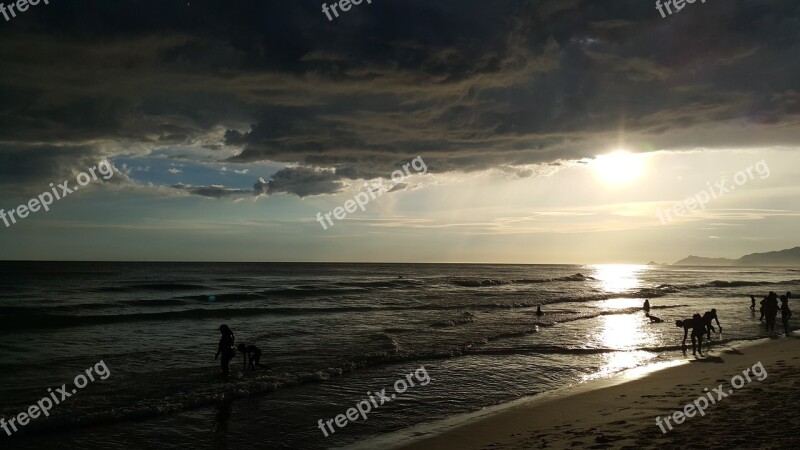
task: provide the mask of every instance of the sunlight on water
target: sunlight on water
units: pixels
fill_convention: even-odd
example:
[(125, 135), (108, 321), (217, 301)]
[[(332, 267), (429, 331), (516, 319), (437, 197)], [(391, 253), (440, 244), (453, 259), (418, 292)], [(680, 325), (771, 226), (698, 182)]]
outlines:
[(621, 349), (631, 349), (639, 347), (643, 342), (642, 336), (648, 332), (642, 326), (644, 323), (638, 315), (609, 315), (601, 317), (603, 329), (599, 336), (601, 343), (605, 348)]
[(614, 293), (619, 293), (643, 287), (638, 274), (648, 270), (648, 266), (642, 265), (614, 265), (606, 264), (604, 265), (597, 265), (589, 266), (595, 271), (590, 275), (597, 279), (600, 288), (607, 292)]
[(623, 351), (604, 354), (605, 363), (596, 374), (584, 378), (584, 380), (607, 376), (625, 369), (632, 368), (645, 363), (657, 355), (653, 352), (637, 351), (633, 349), (657, 345), (658, 340), (649, 327), (645, 326), (647, 322), (638, 314), (628, 314), (626, 315), (609, 315), (600, 317), (602, 330), (597, 337), (601, 347), (611, 349), (618, 349)]
[(607, 377), (626, 369), (630, 369), (647, 363), (647, 361), (657, 356), (656, 353), (641, 351), (622, 351), (604, 355), (606, 362), (597, 372), (590, 375), (586, 375), (582, 377), (583, 381)]
[(617, 310), (622, 309), (637, 307), (642, 308), (642, 303), (641, 299), (631, 298), (613, 298), (607, 300), (599, 301), (597, 304), (598, 308), (603, 309)]

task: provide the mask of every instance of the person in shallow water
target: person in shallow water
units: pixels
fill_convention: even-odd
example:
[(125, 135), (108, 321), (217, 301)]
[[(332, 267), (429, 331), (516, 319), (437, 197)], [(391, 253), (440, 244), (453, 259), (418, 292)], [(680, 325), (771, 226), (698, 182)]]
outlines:
[(543, 316), (544, 314), (541, 309), (541, 306), (537, 306), (536, 316), (537, 315), (539, 317)]
[[(690, 329), (701, 328), (705, 331), (705, 327), (702, 324), (702, 318), (699, 314), (695, 314), (692, 318), (688, 319), (680, 320), (676, 320), (676, 327), (683, 328), (684, 332), (682, 343), (682, 350), (685, 352), (687, 349), (686, 340)], [(693, 348), (694, 346), (694, 331), (692, 334)]]
[(750, 308), (754, 313), (755, 309), (756, 300), (755, 296), (751, 295), (750, 296), (751, 300), (751, 304)]
[(692, 320), (693, 318), (693, 325), (691, 337), (692, 343), (693, 355), (699, 354), (701, 357), (703, 356), (702, 351), (703, 335), (705, 334), (706, 330), (705, 322), (702, 316), (698, 314), (694, 314)]
[(653, 316), (648, 313), (646, 313), (646, 317), (650, 320), (651, 323), (662, 323), (663, 321), (663, 320), (655, 316)]
[(770, 332), (774, 332), (775, 323), (777, 314), (779, 309), (778, 302), (778, 295), (774, 292), (770, 292), (764, 305), (764, 315), (766, 323), (766, 329)]
[(234, 346), (235, 340), (235, 336), (231, 329), (227, 325), (223, 324), (219, 328), (221, 335), (218, 347), (218, 350), (215, 356), (215, 360), (221, 356), (221, 365), (223, 376), (227, 378), (229, 374), (229, 363), (235, 355), (235, 350)]
[(722, 328), (719, 322), (716, 309), (713, 309), (704, 313), (703, 317), (703, 321), (706, 328), (707, 334), (708, 339), (710, 340), (712, 331), (716, 332), (712, 324), (712, 321), (716, 320), (717, 325), (721, 334)]
[[(244, 364), (243, 370), (249, 367), (251, 370), (255, 370), (257, 366), (258, 368), (263, 367), (260, 363), (260, 359), (262, 352), (257, 346), (253, 345), (247, 345), (243, 343), (238, 345), (238, 350), (243, 354)], [(248, 356), (249, 358), (249, 366), (248, 363)]]
[(781, 307), (780, 307), (785, 334), (787, 335), (789, 334), (789, 330), (788, 326), (789, 320), (792, 314), (789, 308), (788, 301), (790, 297), (790, 293), (788, 291), (786, 295), (780, 296), (781, 303)]
[(650, 309), (650, 304), (649, 299), (646, 299), (643, 305), (643, 308), (642, 308), (645, 312), (649, 313)]

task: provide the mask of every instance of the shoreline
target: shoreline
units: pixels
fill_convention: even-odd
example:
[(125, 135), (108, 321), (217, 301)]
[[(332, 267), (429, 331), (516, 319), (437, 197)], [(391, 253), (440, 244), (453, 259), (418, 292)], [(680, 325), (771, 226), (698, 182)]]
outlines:
[[(784, 337), (733, 342), (714, 348), (705, 359), (694, 360), (690, 358), (659, 362), (623, 371), (613, 375), (576, 384), (524, 398), (373, 437), (345, 447), (354, 450), (373, 448), (413, 449), (517, 448), (566, 448), (575, 446), (597, 448), (641, 448), (648, 445), (675, 445), (671, 440), (677, 436), (708, 429), (692, 424), (725, 416), (726, 407), (735, 407), (737, 402), (727, 398), (708, 408), (703, 417), (686, 418), (683, 424), (666, 433), (661, 432), (655, 419), (671, 414), (704, 394), (704, 388), (712, 389), (721, 383), (729, 385), (730, 379), (760, 361), (768, 374), (763, 383), (755, 380), (744, 385), (734, 396), (741, 399), (764, 390), (761, 385), (787, 379), (786, 360), (791, 361), (790, 369), (800, 365), (800, 343), (795, 336)], [(788, 377), (800, 386), (800, 373)], [(715, 447), (721, 444), (718, 439), (708, 444)], [(693, 438), (703, 440), (703, 436)]]

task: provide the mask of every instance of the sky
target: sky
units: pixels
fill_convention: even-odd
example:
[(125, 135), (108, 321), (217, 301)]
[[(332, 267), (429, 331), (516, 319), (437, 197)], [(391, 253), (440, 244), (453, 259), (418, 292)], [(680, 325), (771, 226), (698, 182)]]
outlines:
[[(452, 262), (532, 263), (671, 263), (690, 255), (730, 257), (797, 246), (800, 207), (800, 4), (793, 0), (709, 0), (663, 16), (652, 2), (637, 0), (373, 0), (328, 19), (319, 0), (178, 1), (174, 0), (71, 0), (37, 4), (7, 20), (0, 14), (0, 203), (9, 225), (0, 220), (0, 260)], [(96, 167), (95, 179), (77, 176)]]

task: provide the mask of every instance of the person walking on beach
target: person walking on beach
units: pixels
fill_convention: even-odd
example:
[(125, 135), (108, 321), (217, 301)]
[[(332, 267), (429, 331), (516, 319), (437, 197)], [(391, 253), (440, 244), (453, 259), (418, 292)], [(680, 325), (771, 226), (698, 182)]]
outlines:
[(750, 295), (751, 300), (751, 304), (750, 308), (752, 312), (756, 312), (755, 311), (756, 298), (752, 295)]
[(717, 325), (721, 334), (722, 328), (719, 322), (716, 309), (711, 309), (713, 310), (705, 312), (702, 318), (707, 332), (707, 336), (710, 341), (711, 337), (711, 333), (712, 331), (716, 332), (712, 324), (712, 321), (716, 320)]
[(760, 310), (759, 308), (760, 314), (760, 321), (763, 321), (765, 316), (765, 306), (769, 296), (765, 296), (760, 302)]
[(646, 299), (643, 305), (643, 310), (647, 313), (649, 313), (650, 309), (651, 309), (649, 301), (649, 299)]
[[(789, 320), (792, 314), (789, 308), (788, 304), (789, 296), (785, 295), (780, 297), (781, 303), (781, 308), (782, 322), (784, 327), (785, 333), (788, 337), (789, 331), (788, 326)], [(787, 292), (787, 294), (791, 294)]]
[(235, 355), (235, 349), (234, 345), (235, 341), (235, 336), (231, 329), (227, 325), (223, 324), (218, 328), (221, 334), (221, 338), (218, 346), (218, 350), (215, 356), (215, 360), (221, 356), (221, 366), (224, 378), (227, 378), (229, 374), (229, 364)]

